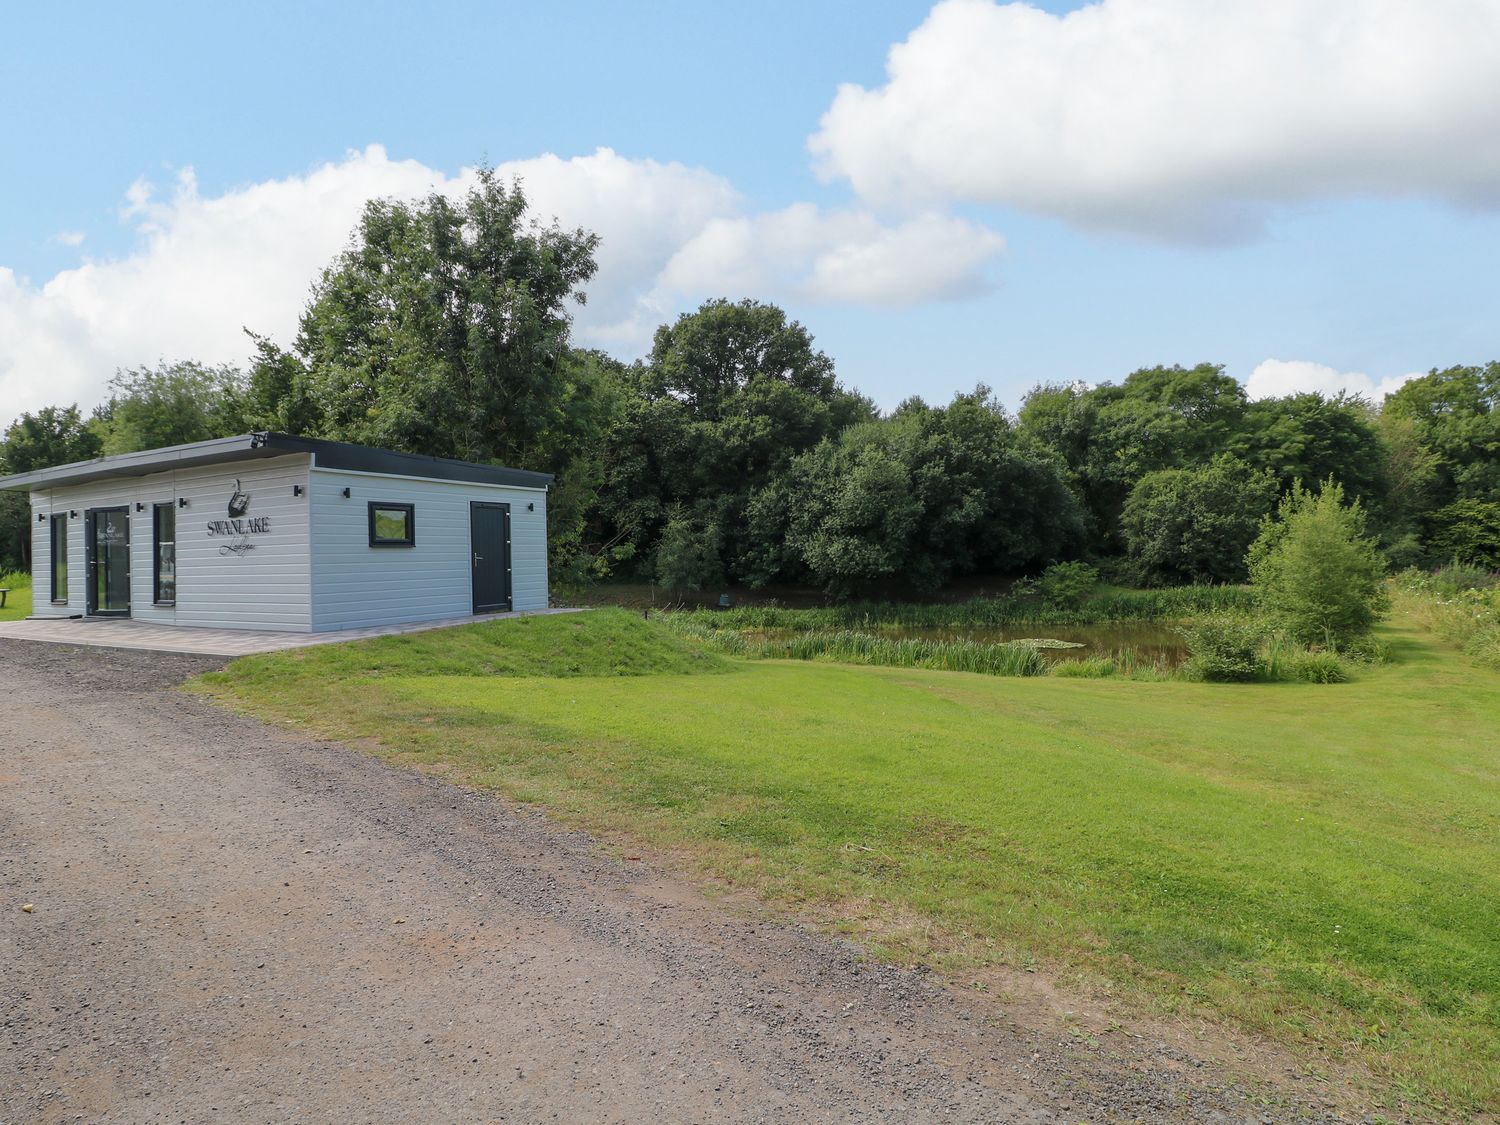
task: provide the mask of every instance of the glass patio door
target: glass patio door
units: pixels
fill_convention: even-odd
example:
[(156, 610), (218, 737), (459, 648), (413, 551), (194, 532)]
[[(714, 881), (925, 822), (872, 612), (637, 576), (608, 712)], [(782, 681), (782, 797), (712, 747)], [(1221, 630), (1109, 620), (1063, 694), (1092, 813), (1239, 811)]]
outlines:
[(129, 515), (127, 507), (89, 510), (86, 514), (86, 531), (88, 583), (87, 613), (91, 615), (130, 615)]

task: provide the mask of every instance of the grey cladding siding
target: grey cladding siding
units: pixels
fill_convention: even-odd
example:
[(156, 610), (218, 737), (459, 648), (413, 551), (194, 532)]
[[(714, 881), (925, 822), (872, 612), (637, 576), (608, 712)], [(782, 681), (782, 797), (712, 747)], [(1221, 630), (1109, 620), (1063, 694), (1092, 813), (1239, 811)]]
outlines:
[[(547, 606), (546, 491), (313, 468), (311, 475), (313, 556), (312, 587), (313, 627), (316, 631), (402, 623), (465, 615), (471, 612), (471, 557), (469, 541), (470, 501), (510, 503), (512, 523), (512, 592), (514, 609), (539, 609)], [(371, 501), (414, 505), (415, 543), (409, 547), (372, 547), (369, 542), (368, 506)]]
[[(32, 492), (35, 583), (38, 591), (33, 612), (38, 616), (82, 615), (86, 608), (85, 513), (90, 508), (127, 507), (130, 521), (131, 617), (155, 623), (230, 628), (308, 631), (312, 628), (308, 526), (308, 455), (298, 454), (281, 458), (196, 468), (141, 477), (121, 477)], [(153, 505), (186, 502), (177, 508), (177, 605), (153, 605)], [(68, 522), (69, 596), (66, 606), (50, 604), (50, 554), (46, 523), (36, 516), (78, 511)], [(257, 529), (251, 534), (214, 534), (209, 523), (229, 520), (229, 504), (237, 489), (246, 499), (241, 525), (253, 520)]]

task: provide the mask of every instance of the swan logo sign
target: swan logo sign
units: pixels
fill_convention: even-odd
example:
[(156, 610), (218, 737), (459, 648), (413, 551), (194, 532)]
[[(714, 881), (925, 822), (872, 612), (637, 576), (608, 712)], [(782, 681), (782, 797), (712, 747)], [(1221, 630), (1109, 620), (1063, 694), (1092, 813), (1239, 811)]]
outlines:
[(234, 490), (227, 504), (228, 519), (207, 521), (207, 529), (209, 537), (234, 540), (220, 545), (219, 550), (220, 555), (243, 555), (254, 549), (255, 545), (251, 540), (251, 536), (269, 533), (271, 529), (270, 516), (248, 517), (251, 496), (242, 489), (240, 480), (236, 478)]

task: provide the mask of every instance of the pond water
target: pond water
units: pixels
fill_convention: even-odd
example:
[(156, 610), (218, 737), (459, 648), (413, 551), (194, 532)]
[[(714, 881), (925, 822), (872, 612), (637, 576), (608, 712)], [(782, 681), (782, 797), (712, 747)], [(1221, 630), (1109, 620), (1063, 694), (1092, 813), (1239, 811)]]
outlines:
[[(1116, 621), (1098, 625), (1008, 625), (992, 628), (920, 627), (880, 627), (861, 630), (887, 637), (912, 637), (923, 640), (973, 640), (990, 645), (1018, 640), (1063, 640), (1078, 648), (1041, 648), (1041, 654), (1049, 661), (1104, 657), (1127, 648), (1136, 650), (1136, 658), (1144, 663), (1159, 663), (1174, 667), (1188, 658), (1188, 649), (1175, 621)], [(749, 634), (767, 640), (790, 635), (778, 629)]]
[(1042, 638), (1078, 644), (1077, 648), (1041, 648), (1041, 655), (1050, 662), (1108, 656), (1123, 649), (1132, 649), (1140, 661), (1175, 666), (1187, 658), (1187, 646), (1176, 622), (1120, 622), (1075, 626), (1053, 625), (1024, 625), (990, 628), (883, 628), (877, 631), (882, 636), (918, 638), (932, 640), (970, 640), (982, 643), (999, 643)]

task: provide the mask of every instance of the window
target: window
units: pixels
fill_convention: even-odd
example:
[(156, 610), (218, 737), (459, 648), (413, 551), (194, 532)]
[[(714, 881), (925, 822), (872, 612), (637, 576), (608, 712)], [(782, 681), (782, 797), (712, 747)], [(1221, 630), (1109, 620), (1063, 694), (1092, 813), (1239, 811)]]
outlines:
[(175, 605), (175, 534), (176, 502), (156, 503), (153, 509), (153, 530), (154, 552), (153, 577), (153, 600), (155, 605), (168, 606)]
[(369, 530), (369, 543), (371, 547), (408, 547), (414, 545), (414, 504), (370, 502), (368, 506)]
[(68, 541), (67, 514), (50, 516), (50, 578), (51, 600), (53, 604), (66, 604), (68, 599)]

